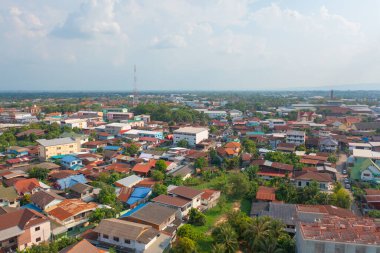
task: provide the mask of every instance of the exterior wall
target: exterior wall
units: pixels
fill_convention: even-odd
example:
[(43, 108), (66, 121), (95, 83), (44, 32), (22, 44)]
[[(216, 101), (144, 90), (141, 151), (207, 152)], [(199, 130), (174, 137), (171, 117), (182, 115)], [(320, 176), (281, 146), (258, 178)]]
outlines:
[(198, 208), (201, 204), (201, 195), (198, 196), (192, 200), (192, 207), (194, 208)]
[(361, 180), (366, 181), (370, 181), (374, 179), (373, 173), (368, 169), (366, 169), (362, 171), (361, 174)]
[(188, 142), (190, 146), (194, 146), (204, 140), (208, 139), (209, 135), (208, 130), (206, 130), (201, 132), (194, 134), (196, 133), (174, 133), (173, 137), (174, 143), (175, 144), (177, 144), (179, 141), (184, 140), (188, 141)]
[(297, 145), (301, 145), (305, 143), (305, 135), (287, 135), (286, 138), (286, 143), (292, 143)]
[(118, 135), (120, 131), (126, 130), (130, 130), (131, 128), (132, 127), (128, 124), (125, 124), (125, 126), (118, 126), (106, 125), (105, 130), (108, 133), (114, 135)]
[(127, 120), (133, 118), (133, 113), (123, 112), (108, 112), (106, 116), (108, 120)]
[(126, 243), (125, 240), (125, 238), (119, 238), (119, 242), (115, 241), (112, 235), (108, 235), (108, 239), (104, 237), (104, 234), (99, 234), (98, 240), (105, 243), (121, 247), (129, 248), (133, 250), (138, 253), (143, 252), (157, 239), (156, 237), (151, 240), (148, 244), (143, 244), (133, 240), (130, 240), (130, 243)]
[(39, 156), (41, 160), (46, 160), (53, 156), (69, 154), (76, 153), (80, 151), (80, 148), (78, 143), (77, 142), (73, 142), (69, 144), (68, 144), (52, 146), (45, 147), (41, 145), (39, 147)]
[(11, 202), (7, 200), (4, 200), (0, 199), (0, 207), (12, 207), (16, 208), (19, 207), (20, 202), (18, 200), (12, 201)]
[[(330, 182), (318, 182), (319, 186), (319, 188), (323, 191), (329, 191), (333, 190), (334, 187), (332, 183)], [(308, 180), (297, 180), (296, 178), (295, 183), (296, 187), (303, 188), (312, 182)]]

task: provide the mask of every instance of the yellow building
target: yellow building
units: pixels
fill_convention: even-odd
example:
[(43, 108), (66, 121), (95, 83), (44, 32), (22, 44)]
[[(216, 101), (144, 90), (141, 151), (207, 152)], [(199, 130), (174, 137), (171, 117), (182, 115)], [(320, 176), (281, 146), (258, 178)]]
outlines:
[(80, 143), (74, 139), (70, 138), (71, 137), (67, 137), (65, 138), (58, 138), (49, 140), (43, 139), (38, 140), (36, 141), (40, 144), (39, 147), (39, 156), (40, 160), (46, 160), (54, 156), (65, 155), (79, 152), (80, 150)]

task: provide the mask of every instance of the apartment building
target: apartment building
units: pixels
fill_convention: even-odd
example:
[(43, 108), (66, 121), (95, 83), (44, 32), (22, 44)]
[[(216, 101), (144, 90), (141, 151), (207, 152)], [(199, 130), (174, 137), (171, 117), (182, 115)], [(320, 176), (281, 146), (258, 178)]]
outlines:
[(124, 133), (123, 134), (124, 137), (134, 138), (147, 137), (151, 138), (162, 139), (164, 138), (163, 133), (159, 131), (156, 131), (142, 130), (133, 129)]
[(112, 121), (128, 120), (133, 118), (134, 114), (130, 112), (107, 112), (106, 116), (107, 120)]
[(209, 138), (209, 132), (207, 128), (191, 127), (183, 127), (185, 128), (180, 128), (174, 131), (173, 139), (175, 144), (182, 140), (186, 140), (190, 146), (195, 146), (195, 145), (200, 143), (200, 142)]
[(78, 128), (80, 129), (87, 128), (87, 119), (64, 119), (66, 120), (62, 120), (61, 123), (62, 126), (67, 126), (71, 128)]
[(121, 131), (129, 130), (131, 129), (131, 125), (127, 123), (110, 123), (105, 126), (105, 131), (110, 134), (113, 135), (119, 135)]
[(44, 139), (40, 139), (36, 141), (39, 143), (39, 156), (40, 160), (46, 160), (54, 156), (71, 154), (76, 153), (80, 151), (80, 143), (72, 138), (68, 137), (64, 138), (59, 138), (48, 140)]
[(298, 145), (296, 146), (305, 144), (305, 136), (306, 136), (304, 131), (288, 130), (286, 134), (286, 143), (292, 143)]

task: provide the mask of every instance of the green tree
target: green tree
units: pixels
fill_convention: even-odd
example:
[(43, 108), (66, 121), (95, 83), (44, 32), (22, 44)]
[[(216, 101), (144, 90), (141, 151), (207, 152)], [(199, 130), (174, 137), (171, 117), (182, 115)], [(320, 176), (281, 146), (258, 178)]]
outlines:
[(203, 157), (199, 157), (201, 158), (197, 158), (194, 163), (194, 167), (198, 169), (198, 168), (201, 169), (202, 169), (207, 166), (207, 160)]
[(165, 175), (162, 171), (158, 170), (154, 170), (152, 173), (152, 178), (156, 181), (161, 181), (165, 179)]
[(35, 178), (39, 180), (46, 180), (48, 176), (49, 172), (49, 170), (45, 168), (33, 167), (32, 169), (28, 170), (28, 174), (30, 178)]
[(368, 216), (372, 218), (380, 218), (380, 211), (378, 210), (371, 210), (368, 212)]
[(177, 240), (172, 249), (171, 252), (176, 253), (193, 253), (197, 252), (197, 248), (196, 243), (192, 240), (186, 237), (182, 237)]
[(165, 173), (167, 168), (167, 164), (166, 164), (165, 160), (159, 159), (161, 160), (156, 161), (155, 165), (155, 169), (164, 173)]
[(115, 190), (112, 186), (108, 185), (103, 185), (103, 186), (99, 193), (98, 197), (98, 201), (103, 204), (110, 205), (115, 204), (117, 197), (115, 191)]
[(115, 209), (109, 208), (97, 208), (91, 213), (89, 217), (89, 221), (94, 223), (98, 223), (103, 219), (111, 218), (115, 218), (116, 216), (116, 214)]
[(127, 153), (132, 156), (136, 155), (139, 151), (139, 147), (136, 144), (132, 143), (126, 147), (126, 153)]
[(212, 232), (212, 236), (216, 244), (220, 244), (224, 246), (225, 250), (226, 253), (235, 253), (237, 250), (239, 246), (238, 241), (238, 237), (234, 229), (227, 223), (223, 223), (223, 224), (216, 227)]
[(229, 188), (228, 194), (233, 197), (237, 198), (241, 198), (245, 197), (250, 190), (250, 183), (248, 179), (244, 174), (240, 173), (231, 173), (228, 178), (228, 182)]
[(188, 223), (197, 226), (203, 226), (206, 222), (206, 217), (203, 213), (198, 210), (192, 207), (189, 213), (189, 219)]
[(330, 154), (328, 158), (328, 162), (333, 163), (337, 163), (338, 159), (334, 154)]
[(178, 231), (177, 232), (177, 236), (180, 237), (186, 237), (195, 241), (199, 240), (202, 236), (192, 225), (188, 224), (184, 224), (183, 226), (179, 227)]
[(248, 227), (244, 233), (244, 238), (245, 236), (247, 243), (248, 241), (248, 246), (252, 253), (253, 252), (257, 252), (260, 250), (259, 246), (262, 242), (264, 240), (270, 236), (270, 218), (268, 217), (262, 216), (264, 217), (259, 217), (253, 218)]
[(167, 186), (163, 184), (158, 184), (156, 183), (153, 187), (152, 193), (152, 197), (157, 197), (155, 196), (163, 195), (167, 194)]
[(339, 207), (348, 209), (351, 207), (352, 201), (352, 200), (348, 192), (348, 191), (343, 188), (341, 188), (335, 193), (333, 193), (334, 204), (333, 202), (333, 204)]
[(255, 158), (257, 155), (257, 150), (255, 142), (249, 139), (244, 139), (242, 142), (242, 144), (244, 151), (248, 153), (253, 155)]
[(181, 139), (183, 140), (178, 141), (177, 143), (177, 147), (189, 148), (189, 144), (187, 140)]

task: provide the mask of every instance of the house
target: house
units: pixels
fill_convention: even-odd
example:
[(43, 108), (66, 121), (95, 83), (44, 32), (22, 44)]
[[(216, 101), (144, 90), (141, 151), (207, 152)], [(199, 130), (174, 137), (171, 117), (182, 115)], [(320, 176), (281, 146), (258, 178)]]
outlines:
[(11, 146), (7, 148), (7, 153), (13, 155), (17, 157), (23, 156), (27, 156), (29, 154), (29, 150), (28, 148), (15, 146)]
[(123, 131), (129, 130), (131, 129), (131, 125), (127, 123), (110, 123), (105, 125), (105, 130), (107, 133), (115, 136), (120, 134)]
[(155, 252), (159, 253), (164, 251), (169, 246), (171, 238), (148, 225), (140, 224), (123, 220), (111, 218), (112, 219), (103, 219), (94, 230), (98, 235), (98, 242), (108, 248), (113, 247), (117, 249), (123, 249), (128, 251), (126, 252), (133, 252), (140, 253), (149, 251), (150, 252)]
[(21, 133), (16, 134), (16, 137), (18, 138), (22, 138), (32, 135), (30, 134), (34, 134), (36, 136), (41, 136), (45, 134), (44, 130), (38, 129), (28, 129), (28, 130), (20, 132)]
[(115, 135), (110, 134), (106, 132), (101, 132), (97, 133), (97, 139), (101, 141), (103, 141), (110, 140), (115, 138)]
[(77, 183), (68, 188), (71, 196), (74, 198), (77, 198), (87, 202), (93, 201), (99, 193), (100, 190), (93, 187), (87, 184), (81, 183)]
[(77, 170), (83, 167), (82, 162), (83, 161), (75, 156), (69, 155), (62, 157), (61, 162), (62, 166), (68, 169)]
[(170, 196), (183, 198), (191, 201), (192, 203), (192, 208), (198, 208), (201, 204), (201, 195), (204, 193), (200, 190), (198, 190), (190, 187), (182, 186), (173, 186), (168, 188), (168, 195)]
[(173, 134), (173, 141), (176, 145), (179, 141), (184, 140), (188, 142), (189, 146), (195, 146), (195, 145), (200, 143), (200, 142), (209, 138), (209, 132), (207, 128), (191, 127), (183, 127), (185, 128), (180, 128), (174, 131)]
[(193, 166), (189, 164), (181, 166), (180, 166), (177, 168), (172, 170), (167, 174), (169, 174), (175, 177), (179, 176), (180, 177), (184, 180), (191, 177), (191, 176), (194, 172)]
[(68, 176), (57, 180), (55, 184), (56, 188), (63, 190), (67, 189), (73, 186), (78, 183), (83, 183), (83, 184), (87, 183), (87, 179), (82, 174), (78, 174), (76, 175), (70, 175)]
[(15, 167), (19, 167), (23, 166), (28, 165), (31, 160), (31, 158), (27, 156), (23, 156), (21, 157), (20, 157), (9, 159), (6, 160), (7, 165), (9, 165), (9, 166), (14, 168)]
[(145, 202), (152, 192), (152, 189), (148, 187), (134, 187), (126, 203), (130, 208), (134, 208), (135, 207), (139, 204)]
[(286, 143), (292, 143), (297, 145), (297, 146), (305, 144), (305, 136), (306, 136), (304, 131), (288, 130), (286, 133)]
[(33, 204), (42, 210), (46, 211), (50, 210), (50, 208), (58, 204), (64, 200), (65, 198), (59, 195), (58, 195), (52, 191), (39, 191), (31, 195), (30, 200), (32, 204)]
[(219, 199), (221, 195), (221, 192), (216, 190), (208, 189), (204, 189), (202, 194), (201, 197), (201, 208), (204, 209), (209, 209), (217, 205)]
[(144, 179), (136, 175), (132, 175), (127, 177), (126, 177), (119, 180), (114, 183), (115, 186), (118, 187), (126, 187), (131, 188), (138, 183)]
[(14, 187), (5, 187), (1, 185), (0, 186), (0, 207), (19, 207), (20, 204), (18, 199), (19, 197)]
[(380, 210), (380, 190), (374, 189), (365, 189), (365, 195), (362, 197), (360, 205), (361, 209), (365, 214), (372, 210)]
[(0, 215), (0, 246), (3, 252), (14, 252), (17, 250), (23, 250), (33, 245), (37, 245), (41, 243), (46, 242), (50, 239), (51, 230), (50, 229), (50, 222), (48, 218), (41, 214), (33, 210), (27, 208), (25, 209), (21, 209)]
[(152, 163), (148, 162), (149, 163), (139, 163), (135, 165), (132, 169), (132, 171), (136, 174), (144, 177), (148, 176), (148, 175), (150, 171), (154, 166)]
[(287, 153), (291, 153), (295, 152), (297, 146), (295, 145), (297, 144), (291, 143), (279, 143), (276, 148), (276, 150), (282, 152)]
[(104, 253), (109, 252), (98, 248), (91, 244), (88, 240), (84, 239), (80, 241), (63, 249), (58, 252), (61, 253)]
[(293, 173), (293, 165), (290, 165), (277, 162), (273, 162), (266, 160), (255, 160), (250, 164), (259, 166), (259, 170), (257, 174), (263, 178), (266, 179), (270, 179), (274, 177), (291, 177)]
[(297, 121), (300, 122), (315, 122), (313, 121), (317, 118), (317, 114), (313, 111), (298, 111), (297, 117)]
[(378, 252), (380, 249), (380, 234), (377, 223), (374, 220), (370, 219), (356, 217), (352, 218), (344, 218), (333, 216), (324, 216), (323, 218), (316, 221), (308, 222), (300, 222), (297, 224), (296, 243), (296, 248), (297, 252), (306, 252), (310, 253), (327, 252), (362, 252), (366, 253), (373, 252)]
[(309, 186), (312, 181), (314, 181), (318, 183), (320, 190), (325, 191), (332, 191), (334, 187), (334, 181), (329, 173), (322, 173), (310, 171), (299, 171), (301, 172), (296, 172), (294, 176), (294, 182), (296, 186), (302, 188), (306, 186)]
[(373, 182), (380, 182), (380, 166), (371, 159), (369, 158), (357, 158), (353, 167), (350, 174), (351, 179), (358, 180)]
[[(141, 224), (149, 225), (155, 229), (159, 231), (172, 232), (167, 234), (173, 234), (178, 227), (178, 222), (180, 225), (180, 221), (176, 218), (180, 217), (179, 211), (177, 209), (161, 205), (157, 203), (147, 203), (146, 205), (129, 215), (120, 219)], [(173, 224), (176, 222), (177, 224)]]
[(59, 156), (63, 155), (76, 153), (80, 151), (80, 143), (75, 140), (75, 139), (68, 137), (64, 138), (59, 138), (48, 140), (44, 139), (40, 139), (36, 141), (39, 143), (39, 156), (40, 160), (44, 160), (43, 161), (55, 156)]
[(22, 195), (29, 194), (33, 194), (38, 191), (43, 189), (47, 189), (51, 188), (34, 178), (29, 178), (27, 179), (22, 179), (15, 182), (14, 185), (13, 185), (16, 191), (20, 196)]
[(259, 186), (259, 187), (256, 194), (256, 199), (257, 201), (270, 202), (277, 202), (276, 195), (276, 189), (272, 187)]
[(79, 199), (66, 199), (54, 206), (47, 212), (48, 216), (58, 223), (63, 226), (69, 231), (76, 227), (83, 226), (88, 220), (89, 215), (99, 206), (95, 203), (87, 203)]
[(334, 139), (331, 137), (326, 137), (324, 138), (320, 138), (319, 141), (319, 150), (323, 152), (336, 152), (338, 149), (338, 145), (339, 147), (338, 141)]
[(180, 211), (180, 217), (181, 219), (187, 216), (189, 212), (192, 207), (192, 202), (191, 200), (179, 197), (175, 197), (166, 195), (159, 195), (151, 200), (151, 201), (159, 204), (162, 205), (174, 208)]
[(376, 122), (361, 122), (355, 123), (352, 125), (352, 129), (355, 131), (364, 132), (374, 132), (378, 129), (380, 129), (380, 122), (378, 121), (374, 121)]

